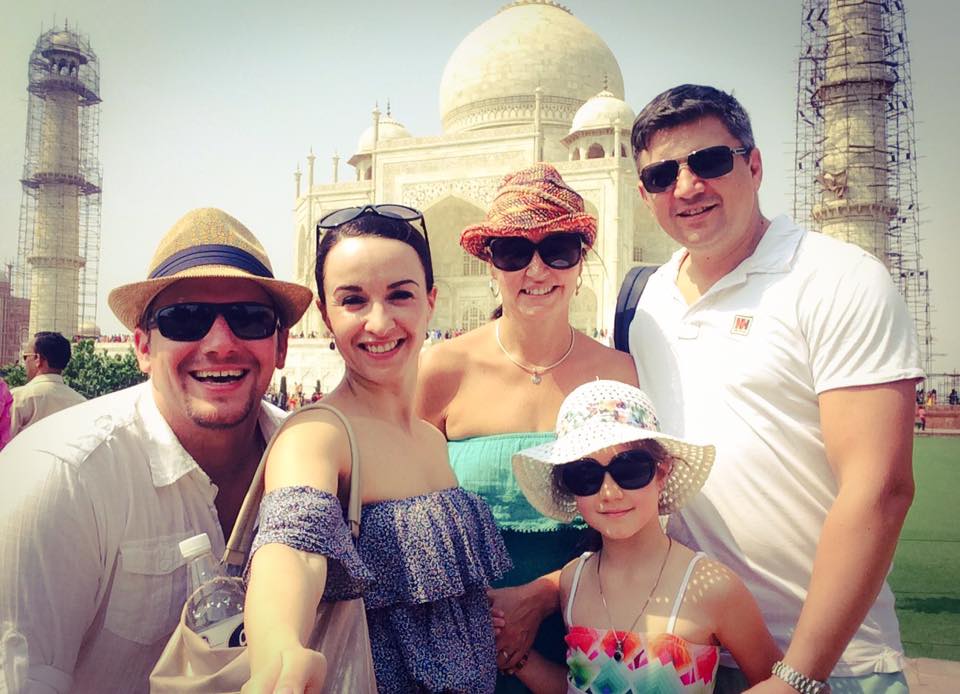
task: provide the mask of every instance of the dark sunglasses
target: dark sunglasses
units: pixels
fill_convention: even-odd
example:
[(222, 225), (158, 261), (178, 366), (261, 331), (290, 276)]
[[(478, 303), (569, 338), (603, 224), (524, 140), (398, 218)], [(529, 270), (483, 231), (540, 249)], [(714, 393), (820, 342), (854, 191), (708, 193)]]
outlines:
[(656, 473), (658, 462), (648, 451), (635, 449), (622, 452), (614, 456), (606, 467), (593, 458), (584, 458), (558, 466), (559, 480), (563, 488), (576, 496), (591, 496), (600, 491), (606, 473), (610, 474), (619, 487), (628, 490), (640, 489), (648, 485), (653, 479)]
[(367, 215), (371, 215), (389, 219), (397, 219), (411, 223), (419, 221), (427, 247), (429, 251), (429, 241), (425, 219), (420, 211), (414, 208), (397, 204), (370, 204), (362, 206), (345, 208), (331, 212), (323, 216), (316, 225), (317, 241), (318, 248), (320, 243), (321, 230), (333, 229), (354, 220)]
[(692, 152), (685, 157), (677, 160), (665, 160), (648, 165), (640, 171), (640, 178), (646, 191), (650, 193), (660, 193), (671, 187), (677, 179), (681, 167), (685, 165), (700, 178), (709, 179), (720, 177), (732, 171), (734, 163), (734, 155), (746, 155), (752, 148), (744, 147), (733, 148), (724, 145), (709, 147)]
[(279, 325), (276, 311), (272, 306), (252, 302), (218, 303), (188, 302), (163, 307), (156, 310), (147, 324), (147, 329), (157, 327), (162, 336), (173, 341), (188, 342), (201, 340), (209, 331), (219, 315), (223, 316), (234, 335), (241, 340), (257, 340), (267, 338), (275, 333)]
[(509, 272), (521, 270), (529, 265), (535, 252), (539, 255), (544, 264), (554, 269), (569, 269), (578, 264), (582, 256), (583, 235), (576, 233), (557, 233), (548, 235), (537, 244), (523, 237), (498, 237), (490, 239), (487, 244), (492, 264), (498, 269)]

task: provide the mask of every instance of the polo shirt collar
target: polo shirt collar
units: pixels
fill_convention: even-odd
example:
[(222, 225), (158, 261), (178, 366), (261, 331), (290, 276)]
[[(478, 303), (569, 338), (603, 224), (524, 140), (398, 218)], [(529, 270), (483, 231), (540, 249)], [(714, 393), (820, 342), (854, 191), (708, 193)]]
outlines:
[[(141, 435), (148, 461), (153, 485), (158, 488), (170, 485), (186, 475), (196, 470), (204, 479), (209, 480), (207, 475), (187, 451), (183, 447), (156, 405), (151, 384), (148, 379), (143, 385), (136, 402), (136, 407), (141, 423)], [(282, 421), (284, 414), (281, 410), (272, 407), (261, 401), (258, 425), (266, 442), (270, 439)]]
[[(788, 271), (792, 266), (805, 231), (793, 222), (787, 215), (780, 215), (772, 220), (753, 253), (730, 272), (715, 283), (703, 296), (709, 295), (726, 288), (744, 283), (748, 274), (755, 273), (775, 273)], [(667, 264), (672, 282), (676, 285), (676, 280), (681, 264), (687, 253), (686, 248), (680, 248), (671, 257)]]
[(61, 374), (37, 374), (29, 383), (39, 383), (46, 382), (64, 384), (63, 378)]

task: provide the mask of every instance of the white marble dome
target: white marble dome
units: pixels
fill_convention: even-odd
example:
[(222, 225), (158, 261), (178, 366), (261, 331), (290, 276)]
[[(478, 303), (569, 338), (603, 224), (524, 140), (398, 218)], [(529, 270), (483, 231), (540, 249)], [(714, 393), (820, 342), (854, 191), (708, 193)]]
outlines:
[(612, 96), (624, 98), (623, 78), (618, 62), (605, 42), (566, 8), (551, 0), (519, 0), (503, 7), (496, 15), (479, 26), (460, 43), (446, 65), (441, 82), (439, 102), (444, 131), (450, 133), (525, 123), (532, 121), (535, 89), (541, 88), (541, 116), (544, 122), (569, 125), (579, 107), (596, 94), (597, 87), (606, 83)]
[(579, 109), (574, 117), (570, 133), (598, 128), (609, 128), (619, 118), (621, 128), (631, 129), (635, 114), (628, 104), (609, 91), (605, 89), (590, 99)]
[[(412, 137), (412, 135), (402, 124), (388, 113), (383, 115), (379, 118), (378, 134), (379, 143), (389, 140)], [(374, 142), (374, 126), (371, 124), (361, 135), (358, 141), (357, 148), (357, 153), (369, 152), (373, 150)]]

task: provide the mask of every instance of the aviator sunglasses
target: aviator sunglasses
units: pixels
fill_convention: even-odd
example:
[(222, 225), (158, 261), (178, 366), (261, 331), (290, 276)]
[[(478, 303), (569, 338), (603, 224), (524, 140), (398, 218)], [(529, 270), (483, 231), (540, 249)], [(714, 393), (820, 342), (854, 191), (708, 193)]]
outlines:
[(157, 327), (162, 337), (179, 342), (189, 342), (201, 340), (209, 332), (218, 315), (222, 315), (235, 336), (243, 340), (257, 340), (267, 338), (275, 333), (279, 324), (275, 309), (271, 306), (252, 302), (214, 303), (188, 302), (163, 307), (155, 311), (147, 324), (147, 328)]
[(397, 204), (368, 204), (368, 205), (345, 208), (331, 212), (323, 216), (316, 225), (317, 240), (318, 248), (322, 230), (333, 229), (347, 223), (364, 216), (371, 215), (389, 219), (397, 219), (411, 223), (419, 220), (427, 247), (429, 252), (429, 240), (425, 220), (421, 211), (414, 208)]
[(658, 461), (648, 452), (639, 448), (618, 453), (610, 461), (606, 467), (593, 458), (583, 458), (557, 467), (560, 484), (574, 496), (591, 496), (600, 491), (606, 473), (609, 473), (619, 487), (626, 490), (636, 490), (647, 486), (655, 477)]
[(583, 236), (578, 233), (555, 233), (549, 235), (537, 244), (523, 237), (498, 237), (490, 239), (487, 244), (492, 264), (498, 269), (509, 272), (521, 270), (529, 265), (535, 252), (539, 255), (544, 264), (551, 268), (560, 270), (572, 268), (581, 260)]
[(640, 178), (646, 191), (650, 193), (660, 193), (671, 187), (677, 179), (682, 166), (686, 165), (694, 174), (703, 179), (713, 179), (724, 175), (732, 171), (734, 163), (734, 155), (746, 155), (752, 148), (744, 147), (732, 148), (725, 145), (717, 145), (695, 151), (680, 159), (660, 161), (644, 167), (640, 172)]

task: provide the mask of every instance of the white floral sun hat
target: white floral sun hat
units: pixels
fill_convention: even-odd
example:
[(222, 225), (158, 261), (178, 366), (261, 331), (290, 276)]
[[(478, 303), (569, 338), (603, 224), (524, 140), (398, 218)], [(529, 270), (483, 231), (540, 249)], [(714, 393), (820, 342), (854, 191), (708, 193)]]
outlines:
[(697, 445), (660, 433), (659, 422), (651, 402), (644, 392), (637, 388), (617, 381), (597, 380), (579, 386), (565, 398), (558, 412), (555, 441), (519, 451), (512, 456), (513, 471), (521, 489), (532, 506), (546, 516), (565, 522), (571, 521), (577, 514), (575, 497), (557, 484), (553, 473), (555, 467), (609, 447), (646, 439), (656, 440), (675, 460), (659, 497), (659, 514), (664, 515), (678, 511), (703, 485), (715, 458), (716, 451), (714, 445)]

